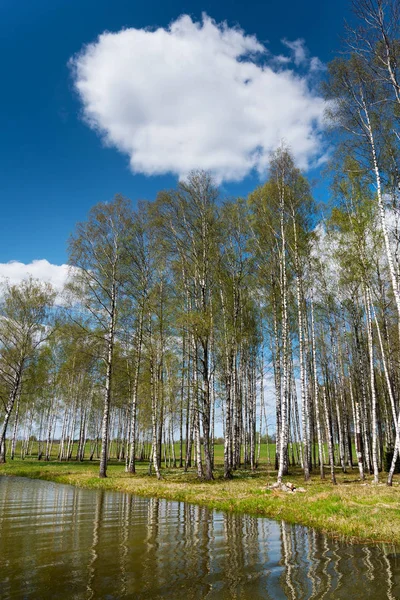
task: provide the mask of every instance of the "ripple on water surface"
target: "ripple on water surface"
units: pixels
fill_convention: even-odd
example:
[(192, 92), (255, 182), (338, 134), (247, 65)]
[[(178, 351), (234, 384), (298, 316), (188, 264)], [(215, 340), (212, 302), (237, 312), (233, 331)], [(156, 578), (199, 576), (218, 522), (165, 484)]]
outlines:
[(120, 598), (153, 599), (265, 599), (385, 599), (394, 600), (400, 598), (400, 561), (395, 552), (387, 553), (381, 548), (356, 545), (348, 546), (303, 527), (249, 516), (223, 513), (184, 503), (142, 498), (120, 493), (86, 490), (42, 481), (0, 476), (0, 599), (115, 599)]

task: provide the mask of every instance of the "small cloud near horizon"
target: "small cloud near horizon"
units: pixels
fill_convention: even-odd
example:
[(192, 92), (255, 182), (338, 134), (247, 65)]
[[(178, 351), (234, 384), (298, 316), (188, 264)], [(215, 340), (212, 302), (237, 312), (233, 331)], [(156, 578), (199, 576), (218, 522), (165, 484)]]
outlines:
[(25, 263), (15, 260), (4, 263), (0, 263), (0, 283), (9, 283), (13, 285), (31, 277), (51, 284), (57, 293), (57, 302), (63, 301), (61, 295), (66, 281), (69, 275), (71, 267), (67, 264), (57, 265), (51, 263), (45, 259), (38, 259), (29, 263)]

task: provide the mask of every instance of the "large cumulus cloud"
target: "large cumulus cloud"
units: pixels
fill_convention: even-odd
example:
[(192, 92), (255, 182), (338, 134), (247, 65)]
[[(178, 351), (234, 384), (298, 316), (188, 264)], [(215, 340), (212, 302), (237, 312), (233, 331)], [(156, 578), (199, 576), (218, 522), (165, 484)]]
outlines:
[(321, 135), (324, 102), (311, 88), (316, 58), (309, 58), (302, 40), (284, 43), (291, 56), (274, 56), (253, 36), (247, 35), (240, 29), (217, 23), (204, 14), (201, 22), (194, 22), (188, 15), (182, 15), (167, 28), (152, 30), (129, 28), (115, 33), (105, 32), (93, 43), (86, 46), (71, 61), (75, 85), (82, 101), (84, 118), (102, 137), (105, 143), (128, 155), (132, 172), (149, 175), (171, 173), (182, 177), (194, 168), (210, 169), (219, 181), (240, 180), (253, 170), (264, 172), (270, 151), (276, 148), (283, 139), (289, 144), (300, 167), (306, 168), (322, 158)]

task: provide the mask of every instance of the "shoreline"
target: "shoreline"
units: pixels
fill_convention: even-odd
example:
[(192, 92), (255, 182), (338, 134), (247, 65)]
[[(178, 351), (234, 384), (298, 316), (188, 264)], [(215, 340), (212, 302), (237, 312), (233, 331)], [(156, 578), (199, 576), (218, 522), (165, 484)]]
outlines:
[(368, 479), (363, 484), (355, 478), (355, 469), (345, 474), (338, 473), (338, 485), (332, 485), (328, 479), (321, 481), (316, 473), (310, 482), (305, 482), (300, 474), (295, 471), (283, 480), (307, 489), (305, 493), (294, 494), (273, 490), (266, 491), (266, 485), (275, 481), (275, 473), (261, 467), (254, 473), (242, 470), (237, 472), (232, 480), (226, 481), (221, 477), (220, 469), (216, 469), (216, 479), (210, 482), (198, 480), (193, 470), (185, 474), (182, 469), (162, 469), (164, 478), (159, 481), (146, 473), (147, 465), (139, 464), (137, 475), (125, 474), (123, 464), (110, 464), (107, 479), (97, 478), (97, 462), (39, 462), (35, 459), (16, 460), (0, 465), (0, 475), (24, 477), (72, 485), (80, 488), (122, 492), (144, 497), (152, 497), (173, 501), (181, 501), (220, 511), (244, 514), (256, 517), (263, 517), (312, 528), (318, 532), (350, 544), (373, 544), (400, 547), (400, 491), (397, 476), (392, 489), (384, 483), (373, 485)]

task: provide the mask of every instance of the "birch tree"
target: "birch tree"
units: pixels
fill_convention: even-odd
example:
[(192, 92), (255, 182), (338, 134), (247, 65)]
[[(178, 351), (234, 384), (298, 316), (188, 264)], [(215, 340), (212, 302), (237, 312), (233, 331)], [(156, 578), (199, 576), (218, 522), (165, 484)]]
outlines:
[[(101, 357), (104, 365), (103, 410), (101, 434), (102, 438), (99, 477), (106, 477), (107, 469), (111, 396), (115, 341), (117, 332), (119, 308), (123, 286), (123, 267), (126, 237), (131, 222), (129, 202), (118, 195), (111, 203), (99, 203), (91, 209), (87, 221), (78, 224), (69, 242), (69, 262), (72, 267), (69, 291), (78, 301), (84, 312), (87, 331), (102, 342)], [(72, 308), (72, 318), (74, 318), (74, 308)]]
[(2, 412), (2, 420), (0, 432), (0, 462), (6, 462), (6, 451), (5, 447), (7, 430), (14, 407), (20, 396), (24, 377), (30, 364), (38, 351), (43, 345), (52, 333), (51, 325), (52, 309), (55, 298), (55, 293), (51, 286), (30, 278), (14, 285), (6, 284), (4, 289), (0, 306), (0, 365)]

